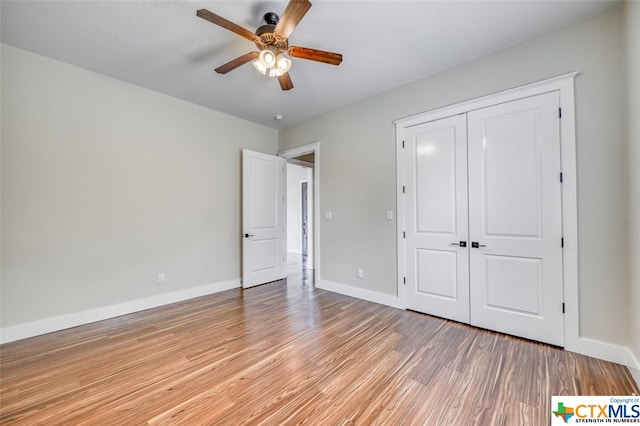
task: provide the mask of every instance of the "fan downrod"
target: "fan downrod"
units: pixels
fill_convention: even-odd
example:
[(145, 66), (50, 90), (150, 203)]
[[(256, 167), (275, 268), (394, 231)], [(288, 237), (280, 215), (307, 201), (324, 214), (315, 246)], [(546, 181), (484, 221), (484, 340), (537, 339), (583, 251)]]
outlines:
[(274, 32), (276, 26), (279, 21), (279, 16), (275, 13), (269, 12), (264, 15), (265, 24), (259, 27), (255, 32), (255, 33), (259, 38), (262, 34)]
[(279, 17), (276, 13), (272, 12), (269, 12), (265, 14), (263, 18), (267, 25), (277, 25), (279, 21)]

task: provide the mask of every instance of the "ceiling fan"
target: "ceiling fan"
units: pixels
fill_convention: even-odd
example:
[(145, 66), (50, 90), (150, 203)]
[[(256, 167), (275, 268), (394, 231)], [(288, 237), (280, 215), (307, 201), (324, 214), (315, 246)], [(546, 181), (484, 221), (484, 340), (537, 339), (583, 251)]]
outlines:
[(266, 13), (264, 19), (266, 23), (258, 28), (254, 33), (206, 9), (197, 10), (196, 16), (211, 22), (237, 34), (253, 42), (259, 50), (247, 53), (215, 69), (216, 73), (225, 74), (253, 60), (253, 66), (262, 74), (277, 78), (283, 91), (293, 89), (293, 84), (288, 72), (291, 66), (291, 61), (287, 56), (321, 62), (333, 65), (339, 65), (342, 61), (342, 54), (296, 46), (289, 46), (288, 38), (312, 5), (309, 0), (290, 0), (281, 17), (272, 12)]

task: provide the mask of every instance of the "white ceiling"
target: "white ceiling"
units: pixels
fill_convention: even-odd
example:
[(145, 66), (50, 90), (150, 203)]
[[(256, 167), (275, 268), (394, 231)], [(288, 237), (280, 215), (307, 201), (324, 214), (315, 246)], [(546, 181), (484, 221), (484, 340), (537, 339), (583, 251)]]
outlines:
[[(313, 0), (313, 6), (289, 38), (290, 44), (343, 53), (344, 61), (339, 67), (294, 58), (290, 73), (295, 87), (286, 93), (280, 90), (277, 80), (259, 75), (249, 63), (225, 75), (215, 74), (214, 68), (256, 48), (250, 41), (195, 16), (196, 9), (205, 8), (252, 31), (262, 24), (262, 17), (268, 10), (281, 14), (288, 1), (63, 1), (17, 1), (1, 0), (1, 41), (5, 43), (274, 128), (282, 128), (429, 75), (600, 13), (617, 3), (611, 0), (499, 1), (377, 1)], [(273, 119), (278, 113), (285, 117), (281, 122)]]

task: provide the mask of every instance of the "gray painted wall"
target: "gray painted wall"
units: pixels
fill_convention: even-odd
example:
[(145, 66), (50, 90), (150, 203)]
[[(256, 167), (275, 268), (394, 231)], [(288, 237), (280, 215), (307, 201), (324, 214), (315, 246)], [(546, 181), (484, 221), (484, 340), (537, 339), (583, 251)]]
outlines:
[[(639, 362), (640, 362), (640, 1), (628, 1), (625, 5), (627, 54), (628, 112), (627, 116), (629, 133), (628, 138), (629, 199), (630, 241), (630, 261), (631, 271), (630, 276), (631, 289), (630, 293), (632, 320), (634, 327), (631, 334), (630, 344)], [(640, 370), (636, 379), (640, 383)]]
[[(385, 222), (385, 210), (395, 207), (395, 131), (392, 120), (578, 70), (576, 85), (580, 297), (582, 336), (628, 347), (632, 332), (629, 272), (627, 193), (627, 142), (625, 124), (626, 78), (623, 7), (618, 7), (605, 14), (431, 76), (281, 131), (278, 144), (281, 150), (316, 141), (321, 142), (320, 185), (320, 269), (321, 279), (393, 295), (396, 291), (396, 244), (395, 223)], [(355, 279), (356, 266), (365, 267), (365, 280)], [(334, 221), (322, 220), (322, 212), (332, 210)]]
[[(240, 279), (240, 183), (241, 147), (275, 154), (277, 143), (277, 131), (2, 44), (2, 252), (1, 325), (5, 327), (215, 283)], [(166, 273), (166, 285), (157, 285), (157, 273)]]
[[(240, 277), (240, 148), (271, 152), (321, 140), (321, 212), (332, 211), (333, 221), (321, 219), (321, 279), (393, 295), (396, 291), (396, 224), (386, 220), (386, 210), (395, 210), (395, 131), (392, 120), (573, 71), (581, 72), (576, 81), (579, 199), (581, 322), (583, 336), (629, 347), (640, 357), (640, 121), (633, 118), (640, 116), (640, 3), (632, 2), (592, 19), (468, 63), (279, 132), (272, 130), (65, 64), (2, 45), (2, 252), (1, 325), (5, 327)], [(167, 284), (159, 287), (155, 282), (157, 273), (166, 273)], [(355, 268), (364, 268), (364, 279), (356, 279)]]

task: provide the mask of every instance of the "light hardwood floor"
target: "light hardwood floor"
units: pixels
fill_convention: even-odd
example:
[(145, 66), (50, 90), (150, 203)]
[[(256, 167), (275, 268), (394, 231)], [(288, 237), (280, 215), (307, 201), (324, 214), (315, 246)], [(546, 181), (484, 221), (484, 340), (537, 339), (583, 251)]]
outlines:
[(243, 291), (233, 290), (1, 346), (0, 424), (5, 425), (95, 425), (182, 424), (189, 425), (294, 424), (335, 425), (549, 425), (552, 395), (626, 395), (640, 392), (624, 367), (551, 347), (433, 317), (374, 304), (320, 290), (294, 273), (290, 279)]

